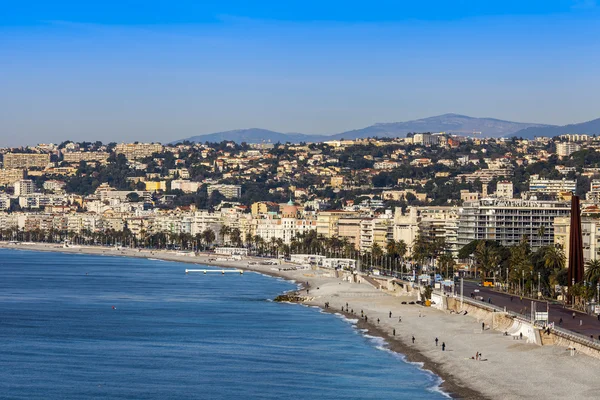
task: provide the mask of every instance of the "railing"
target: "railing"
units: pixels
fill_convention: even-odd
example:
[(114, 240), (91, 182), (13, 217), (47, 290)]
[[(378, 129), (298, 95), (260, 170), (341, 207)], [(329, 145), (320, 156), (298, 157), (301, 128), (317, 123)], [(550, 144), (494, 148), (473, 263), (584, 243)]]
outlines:
[(551, 332), (560, 337), (579, 343), (584, 346), (592, 348), (596, 350), (600, 351), (600, 341), (594, 340), (587, 336), (571, 331), (559, 327), (551, 328)]
[[(572, 341), (593, 349), (600, 351), (600, 339), (598, 340), (593, 339), (585, 335), (558, 327), (551, 328), (551, 332), (558, 336)], [(531, 318), (525, 315), (504, 309), (494, 305), (477, 300), (464, 297), (463, 302), (494, 312), (503, 312), (525, 323), (532, 323)], [(454, 297), (458, 300), (460, 300), (460, 296), (458, 295)], [(543, 327), (538, 324), (541, 329)], [(441, 291), (436, 293), (441, 294)]]

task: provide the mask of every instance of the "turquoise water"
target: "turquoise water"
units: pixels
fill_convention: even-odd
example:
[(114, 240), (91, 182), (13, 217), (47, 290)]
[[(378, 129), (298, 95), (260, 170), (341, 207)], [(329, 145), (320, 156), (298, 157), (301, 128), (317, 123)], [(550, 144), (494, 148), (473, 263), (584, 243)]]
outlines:
[(292, 283), (252, 273), (219, 275), (184, 274), (186, 265), (152, 260), (7, 250), (0, 250), (0, 397), (14, 399), (85, 399), (100, 398), (123, 399), (383, 399), (436, 399), (445, 397), (435, 390), (437, 378), (384, 349), (379, 339), (364, 337), (348, 321), (312, 308), (266, 301), (279, 293), (294, 288)]

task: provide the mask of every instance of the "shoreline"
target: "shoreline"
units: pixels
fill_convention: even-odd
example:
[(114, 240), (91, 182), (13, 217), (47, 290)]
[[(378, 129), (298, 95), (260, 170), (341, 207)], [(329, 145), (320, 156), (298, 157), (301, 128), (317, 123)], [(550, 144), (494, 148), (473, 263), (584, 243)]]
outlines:
[(354, 325), (356, 329), (360, 330), (369, 335), (382, 338), (385, 341), (387, 349), (402, 356), (405, 362), (413, 364), (420, 364), (419, 368), (432, 374), (441, 380), (437, 386), (439, 391), (451, 398), (462, 399), (478, 399), (483, 400), (489, 398), (482, 393), (459, 383), (454, 377), (448, 374), (435, 363), (418, 350), (403, 341), (400, 337), (394, 336), (376, 325), (365, 321), (358, 316), (339, 310), (332, 310), (326, 309), (325, 312), (342, 315), (349, 320), (358, 320)]
[[(249, 261), (261, 261), (260, 257), (229, 261), (217, 261), (205, 254), (193, 257), (178, 255), (173, 251), (139, 251), (131, 249), (118, 250), (102, 247), (65, 248), (52, 244), (9, 245), (0, 241), (0, 248), (27, 251), (41, 251), (143, 258), (224, 268), (232, 268), (258, 273), (293, 282), (297, 287), (285, 293), (294, 293), (303, 299), (295, 304), (321, 308), (324, 312), (339, 314), (347, 319), (356, 320), (355, 329), (366, 330), (368, 335), (383, 338), (387, 350), (397, 353), (407, 362), (421, 364), (421, 368), (442, 379), (436, 388), (453, 398), (476, 399), (574, 399), (595, 397), (600, 389), (600, 383), (596, 383), (600, 368), (596, 359), (580, 353), (571, 357), (565, 347), (551, 345), (539, 346), (515, 340), (491, 329), (482, 330), (482, 322), (490, 323), (489, 318), (471, 313), (468, 316), (416, 305), (401, 304), (405, 300), (413, 300), (404, 294), (390, 295), (366, 283), (356, 283), (336, 278), (331, 270), (279, 269), (296, 266), (291, 264), (269, 265), (248, 265)], [(475, 352), (484, 353), (486, 362), (474, 361)], [(446, 343), (446, 351), (442, 351), (433, 340), (439, 337), (440, 343)], [(349, 304), (355, 313), (341, 312)], [(369, 317), (367, 322), (359, 316), (362, 310)], [(537, 391), (526, 390), (534, 385)], [(416, 337), (416, 342), (411, 343), (411, 336)]]
[[(274, 278), (280, 278), (298, 286), (284, 293), (295, 293), (302, 297), (300, 292), (315, 286), (306, 281), (300, 281), (288, 275), (285, 271), (275, 270), (276, 266), (272, 265), (248, 265), (249, 260), (219, 261), (208, 261), (208, 256), (200, 256), (190, 257), (176, 254), (176, 252), (166, 250), (150, 251), (136, 251), (132, 249), (117, 249), (98, 246), (86, 246), (65, 248), (58, 244), (40, 243), (9, 245), (5, 242), (0, 242), (0, 249), (46, 252), (100, 256), (106, 256), (147, 259), (224, 268), (234, 268), (244, 271), (257, 273)], [(383, 338), (386, 348), (402, 357), (406, 363), (421, 364), (417, 367), (432, 374), (441, 381), (434, 388), (450, 398), (469, 399), (488, 399), (482, 393), (459, 384), (453, 376), (449, 375), (442, 370), (432, 361), (416, 349), (410, 347), (398, 337), (394, 337), (377, 326), (345, 311), (326, 308), (310, 301), (288, 303), (318, 308), (323, 312), (342, 315), (349, 320), (358, 320), (352, 324), (354, 328), (373, 336)], [(207, 257), (206, 261), (197, 258)], [(252, 258), (252, 260), (260, 260), (260, 258)], [(282, 265), (295, 266), (290, 264)]]

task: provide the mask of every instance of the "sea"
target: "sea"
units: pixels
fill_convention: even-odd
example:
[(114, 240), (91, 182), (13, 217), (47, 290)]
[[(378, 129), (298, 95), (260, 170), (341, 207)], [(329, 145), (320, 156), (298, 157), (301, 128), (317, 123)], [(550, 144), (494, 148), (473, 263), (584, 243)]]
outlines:
[(190, 264), (110, 256), (99, 256), (0, 249), (0, 399), (382, 399), (435, 399), (448, 398), (439, 388), (440, 378), (407, 361), (400, 355), (389, 351), (381, 338), (366, 335), (345, 318), (308, 306), (271, 302), (276, 295), (295, 288), (294, 283), (256, 273), (234, 274), (184, 274)]

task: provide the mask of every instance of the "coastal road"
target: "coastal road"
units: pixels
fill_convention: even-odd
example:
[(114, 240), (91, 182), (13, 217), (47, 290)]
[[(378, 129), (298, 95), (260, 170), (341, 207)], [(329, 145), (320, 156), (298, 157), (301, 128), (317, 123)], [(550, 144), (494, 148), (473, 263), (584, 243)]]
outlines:
[[(543, 301), (535, 301), (537, 312), (544, 312), (548, 306), (549, 311), (549, 320), (557, 326), (588, 336), (593, 335), (596, 340), (600, 340), (600, 322), (596, 316), (592, 316), (579, 312), (575, 312), (575, 318), (573, 318), (573, 310), (566, 308), (558, 304), (551, 304), (547, 306), (547, 302)], [(531, 312), (532, 299), (524, 298), (521, 300), (519, 296), (513, 295), (511, 301), (511, 295), (497, 292), (485, 287), (479, 287), (477, 283), (469, 281), (464, 281), (464, 297), (470, 297), (471, 293), (477, 294), (483, 297), (485, 302), (490, 298), (493, 305), (504, 307), (508, 310), (529, 316)], [(457, 293), (461, 288), (457, 285)], [(558, 323), (562, 317), (562, 324)], [(473, 292), (478, 289), (479, 293)]]

